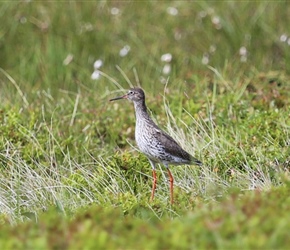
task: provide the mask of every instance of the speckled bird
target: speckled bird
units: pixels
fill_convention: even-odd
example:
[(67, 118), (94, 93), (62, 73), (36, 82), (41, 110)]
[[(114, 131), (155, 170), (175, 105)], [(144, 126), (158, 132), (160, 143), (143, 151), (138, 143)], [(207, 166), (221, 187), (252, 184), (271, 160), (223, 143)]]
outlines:
[(147, 111), (147, 108), (145, 102), (145, 95), (144, 91), (140, 88), (136, 88), (129, 89), (128, 93), (122, 96), (111, 99), (110, 101), (113, 101), (123, 99), (127, 99), (133, 102), (134, 104), (136, 120), (135, 133), (135, 138), (137, 145), (141, 152), (146, 155), (152, 167), (153, 172), (153, 180), (151, 196), (150, 200), (153, 200), (155, 192), (157, 180), (156, 173), (156, 164), (161, 163), (165, 166), (168, 172), (170, 184), (170, 201), (173, 205), (173, 185), (174, 179), (169, 168), (169, 165), (196, 165), (201, 166), (202, 162), (195, 158), (187, 152), (170, 136), (158, 127), (150, 117)]

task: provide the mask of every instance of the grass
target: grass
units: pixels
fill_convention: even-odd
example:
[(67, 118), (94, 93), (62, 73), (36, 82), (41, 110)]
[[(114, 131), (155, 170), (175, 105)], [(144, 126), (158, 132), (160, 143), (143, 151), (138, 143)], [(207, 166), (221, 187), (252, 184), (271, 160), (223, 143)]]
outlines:
[[(195, 3), (176, 1), (157, 3), (153, 1), (141, 2), (100, 1), (95, 3), (74, 1), (63, 2), (4, 2), (0, 6), (0, 80), (1, 87), (0, 124), (0, 195), (1, 247), (8, 249), (42, 248), (47, 249), (98, 248), (183, 249), (285, 249), (289, 244), (288, 234), (289, 208), (289, 70), (288, 6), (285, 2), (273, 3), (258, 1), (253, 3), (200, 1)], [(140, 85), (146, 92), (148, 105), (153, 119), (188, 151), (204, 162), (204, 167), (187, 166), (171, 167), (175, 180), (175, 205), (169, 205), (168, 179), (165, 171), (158, 171), (158, 186), (154, 202), (149, 202), (152, 181), (150, 165), (146, 157), (137, 151), (134, 140), (134, 116), (132, 104), (124, 101), (109, 103), (109, 99), (120, 94), (130, 86)], [(91, 79), (95, 60), (102, 60), (99, 80)], [(127, 55), (120, 57), (120, 50), (126, 46), (130, 48)], [(173, 58), (166, 62), (160, 58), (169, 52)], [(164, 67), (171, 69), (166, 74)]]
[[(38, 223), (29, 222), (20, 224), (16, 227), (12, 227), (5, 231), (6, 235), (10, 235), (9, 240), (1, 240), (1, 246), (8, 248), (46, 248), (53, 249), (64, 248), (68, 249), (77, 248), (101, 248), (105, 247), (114, 248), (123, 248), (158, 249), (162, 248), (171, 249), (181, 248), (222, 249), (226, 248), (237, 249), (261, 249), (265, 248), (278, 249), (289, 244), (288, 232), (289, 228), (288, 219), (289, 200), (288, 195), (289, 189), (283, 188), (278, 190), (274, 189), (268, 192), (260, 191), (248, 193), (241, 197), (239, 193), (233, 192), (218, 203), (198, 204), (193, 211), (189, 211), (185, 215), (173, 220), (167, 217), (159, 220), (150, 208), (139, 205), (136, 211), (138, 210), (138, 216), (128, 215), (124, 217), (122, 210), (113, 207), (105, 209), (96, 205), (92, 205), (85, 211), (77, 212), (71, 220), (65, 219), (62, 214), (52, 209), (42, 215)], [(279, 218), (268, 216), (277, 210), (281, 211)], [(29, 230), (29, 237), (23, 237), (22, 232)], [(284, 204), (281, 210), (280, 203)]]

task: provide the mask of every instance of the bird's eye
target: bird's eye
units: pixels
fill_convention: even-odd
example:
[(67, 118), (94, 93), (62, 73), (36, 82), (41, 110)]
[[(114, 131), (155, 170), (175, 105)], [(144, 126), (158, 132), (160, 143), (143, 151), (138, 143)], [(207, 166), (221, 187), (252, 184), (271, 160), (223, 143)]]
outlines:
[(128, 91), (130, 92), (127, 94), (132, 95), (135, 93), (133, 91)]

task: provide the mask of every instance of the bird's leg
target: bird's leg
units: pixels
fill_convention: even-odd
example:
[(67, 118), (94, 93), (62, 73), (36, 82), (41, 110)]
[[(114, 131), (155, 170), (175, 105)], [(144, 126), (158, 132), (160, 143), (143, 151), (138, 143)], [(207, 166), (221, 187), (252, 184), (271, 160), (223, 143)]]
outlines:
[(152, 167), (152, 172), (153, 178), (152, 189), (150, 201), (153, 201), (156, 187), (157, 185), (157, 180), (155, 166), (155, 162), (154, 162), (148, 158), (149, 161)]
[(170, 203), (173, 204), (174, 203), (173, 200), (173, 185), (174, 179), (168, 167), (167, 168), (169, 177), (170, 187)]
[(152, 189), (151, 196), (150, 200), (153, 201), (154, 197), (154, 195), (156, 187), (157, 179), (156, 175), (156, 171), (154, 168), (152, 174), (153, 174), (153, 178)]

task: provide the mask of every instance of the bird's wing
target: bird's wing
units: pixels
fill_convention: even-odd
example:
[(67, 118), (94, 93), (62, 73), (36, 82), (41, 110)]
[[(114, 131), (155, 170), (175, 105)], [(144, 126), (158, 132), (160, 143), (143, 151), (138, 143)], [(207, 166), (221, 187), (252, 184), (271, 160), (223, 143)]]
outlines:
[(197, 159), (187, 152), (181, 148), (181, 146), (169, 135), (157, 127), (158, 128), (155, 128), (157, 133), (158, 139), (162, 145), (165, 151), (166, 152), (172, 155), (180, 158), (187, 162), (188, 164), (190, 163), (201, 166), (202, 164), (202, 162)]
[(181, 147), (173, 138), (163, 131), (159, 129), (156, 129), (158, 139), (164, 148), (165, 152), (166, 152), (172, 155), (183, 159), (189, 162), (191, 162), (191, 158), (193, 158), (191, 155), (181, 148)]

